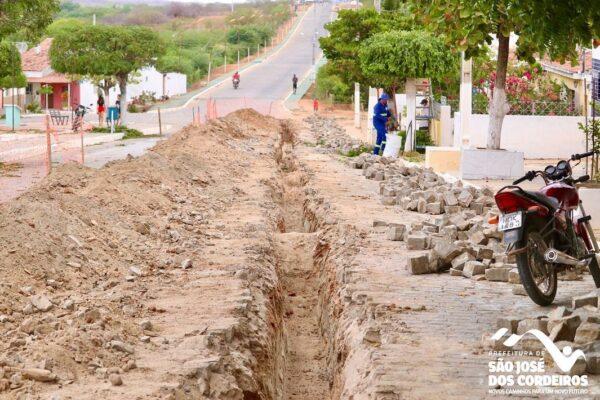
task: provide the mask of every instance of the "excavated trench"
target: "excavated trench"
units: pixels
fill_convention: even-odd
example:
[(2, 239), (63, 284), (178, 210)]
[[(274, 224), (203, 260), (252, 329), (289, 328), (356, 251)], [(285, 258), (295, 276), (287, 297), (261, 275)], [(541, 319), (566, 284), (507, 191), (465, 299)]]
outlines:
[(280, 135), (275, 152), (275, 158), (278, 166), (277, 179), (277, 190), (273, 192), (280, 211), (278, 222), (279, 233), (274, 237), (278, 273), (282, 291), (282, 321), (285, 345), (285, 370), (280, 372), (282, 389), (280, 392), (283, 400), (326, 400), (331, 398), (330, 389), (330, 378), (327, 368), (327, 345), (320, 323), (320, 275), (314, 258), (320, 245), (318, 237), (305, 217), (304, 207), (305, 197), (305, 187), (308, 181), (307, 175), (300, 167), (294, 153), (294, 133), (287, 123), (282, 123)]

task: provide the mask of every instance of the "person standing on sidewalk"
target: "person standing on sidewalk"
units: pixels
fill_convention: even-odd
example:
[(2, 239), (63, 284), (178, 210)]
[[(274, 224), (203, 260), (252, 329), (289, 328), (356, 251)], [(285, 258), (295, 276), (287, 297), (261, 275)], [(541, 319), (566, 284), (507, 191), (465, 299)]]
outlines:
[(97, 102), (97, 109), (99, 121), (99, 126), (102, 127), (104, 126), (104, 121), (106, 109), (105, 105), (105, 101), (103, 95), (99, 94)]
[(375, 106), (373, 112), (373, 125), (377, 133), (376, 145), (374, 147), (374, 154), (377, 155), (383, 154), (385, 148), (386, 142), (386, 137), (388, 120), (392, 115), (388, 108), (387, 104), (389, 97), (386, 93), (382, 93), (377, 104)]
[(298, 76), (297, 78), (296, 74), (293, 74), (292, 82), (293, 88), (293, 94), (296, 94), (297, 90), (298, 82)]

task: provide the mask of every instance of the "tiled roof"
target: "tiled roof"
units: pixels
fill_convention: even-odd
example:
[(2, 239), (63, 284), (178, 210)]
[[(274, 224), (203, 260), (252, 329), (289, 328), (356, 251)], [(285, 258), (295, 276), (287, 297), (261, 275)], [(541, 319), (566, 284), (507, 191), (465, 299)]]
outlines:
[(27, 80), (28, 83), (41, 83), (45, 84), (62, 83), (70, 83), (71, 81), (66, 75), (55, 72), (51, 72), (51, 73), (42, 77), (28, 77)]
[[(552, 61), (548, 58), (544, 58), (541, 62), (542, 66), (545, 67), (551, 68), (559, 72), (570, 75), (573, 75), (581, 73), (582, 64), (580, 59), (578, 64), (574, 65), (569, 61), (563, 63)], [(592, 67), (592, 50), (585, 50), (585, 70), (590, 71)]]
[(52, 38), (47, 38), (42, 41), (39, 45), (28, 50), (22, 54), (22, 67), (23, 71), (35, 71), (39, 72), (48, 69), (50, 66), (49, 52), (52, 41)]

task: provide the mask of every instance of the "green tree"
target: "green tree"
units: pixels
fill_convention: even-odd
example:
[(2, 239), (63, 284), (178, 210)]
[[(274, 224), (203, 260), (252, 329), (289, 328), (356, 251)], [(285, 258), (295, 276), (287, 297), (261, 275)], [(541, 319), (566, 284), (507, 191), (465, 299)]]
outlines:
[(373, 8), (364, 8), (357, 10), (341, 10), (337, 19), (329, 23), (325, 27), (329, 32), (329, 36), (320, 38), (320, 45), (326, 58), (331, 67), (330, 72), (337, 71), (337, 75), (350, 87), (353, 86), (353, 82), (359, 82), (366, 90), (367, 79), (364, 75), (360, 65), (357, 61), (359, 50), (364, 42), (375, 34), (391, 30), (410, 30), (416, 27), (412, 18), (408, 13), (406, 6), (400, 6), (396, 12), (379, 14)]
[(112, 26), (85, 26), (71, 32), (63, 32), (55, 37), (50, 50), (51, 66), (58, 72), (94, 78), (113, 78), (119, 86), (122, 98), (121, 105), (121, 123), (126, 124), (126, 112), (127, 84), (131, 74), (142, 68), (153, 65), (164, 54), (164, 47), (157, 34), (148, 28), (140, 27)]
[(415, 30), (416, 31), (393, 31), (377, 33), (363, 43), (359, 51), (359, 64), (363, 74), (368, 80), (369, 85), (386, 89), (390, 93), (395, 94), (398, 88), (402, 87), (408, 78), (429, 78), (433, 80), (438, 80), (457, 71), (458, 59), (456, 55), (450, 52), (443, 40), (428, 32)]
[(21, 64), (21, 57), (19, 52), (15, 45), (7, 41), (0, 42), (0, 88), (4, 90), (11, 88), (21, 88), (27, 86), (27, 80), (22, 71)]
[(414, 14), (421, 17), (423, 24), (444, 35), (448, 44), (457, 50), (465, 52), (466, 57), (471, 57), (480, 52), (493, 41), (494, 35), (498, 42), (498, 51), (496, 69), (496, 77), (490, 107), (490, 119), (487, 144), (487, 148), (500, 149), (502, 123), (508, 109), (505, 90), (509, 52), (509, 41), (511, 33), (518, 35), (517, 46), (517, 55), (522, 59), (533, 62), (536, 55), (540, 57), (546, 55), (555, 60), (576, 59), (576, 45), (589, 45), (593, 38), (600, 35), (600, 8), (595, 0), (539, 0), (533, 1), (511, 0), (479, 0), (475, 1), (453, 0), (410, 0), (413, 6)]
[(4, 39), (9, 35), (17, 33), (30, 40), (35, 40), (43, 33), (45, 28), (52, 22), (54, 14), (58, 11), (59, 0), (11, 0), (9, 1), (0, 1), (0, 40)]

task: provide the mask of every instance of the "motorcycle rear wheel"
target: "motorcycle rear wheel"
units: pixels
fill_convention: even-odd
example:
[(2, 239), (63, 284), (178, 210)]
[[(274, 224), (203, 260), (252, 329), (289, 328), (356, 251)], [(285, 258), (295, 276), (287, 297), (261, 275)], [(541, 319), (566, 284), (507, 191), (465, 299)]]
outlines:
[(557, 271), (554, 265), (545, 261), (544, 256), (545, 249), (552, 245), (542, 237), (534, 226), (529, 225), (525, 227), (522, 239), (517, 247), (519, 249), (527, 246), (527, 250), (517, 255), (517, 265), (521, 281), (529, 297), (538, 305), (545, 306), (551, 305), (557, 293)]

